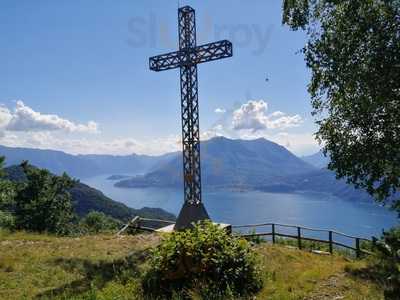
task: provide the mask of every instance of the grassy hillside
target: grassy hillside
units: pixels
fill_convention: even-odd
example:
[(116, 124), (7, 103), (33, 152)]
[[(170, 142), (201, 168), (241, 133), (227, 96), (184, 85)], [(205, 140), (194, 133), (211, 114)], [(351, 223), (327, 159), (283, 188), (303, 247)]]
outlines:
[[(60, 238), (22, 233), (11, 234), (0, 231), (0, 299), (108, 299), (143, 299), (139, 279), (146, 262), (147, 251), (159, 242), (159, 235), (142, 235), (118, 237), (111, 235), (86, 236), (79, 238)], [(363, 269), (364, 261), (353, 262), (339, 256), (322, 256), (277, 245), (261, 244), (255, 248), (261, 254), (264, 283), (264, 287), (256, 297), (259, 299), (382, 299), (382, 293), (379, 287), (372, 282), (351, 275), (346, 270)]]
[(81, 216), (85, 215), (89, 212), (93, 210), (102, 212), (112, 217), (125, 221), (137, 215), (146, 218), (154, 218), (168, 220), (175, 220), (175, 216), (173, 214), (169, 213), (162, 209), (158, 208), (150, 208), (146, 207), (139, 209), (134, 209), (129, 207), (122, 203), (113, 200), (107, 197), (100, 191), (82, 183), (78, 183), (75, 187), (70, 190), (73, 201), (73, 205), (76, 213)]

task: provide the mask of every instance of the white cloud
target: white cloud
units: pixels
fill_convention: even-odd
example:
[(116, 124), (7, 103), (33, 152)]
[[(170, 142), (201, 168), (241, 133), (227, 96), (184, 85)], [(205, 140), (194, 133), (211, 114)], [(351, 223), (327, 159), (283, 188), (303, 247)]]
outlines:
[[(130, 154), (134, 153), (143, 154), (161, 154), (173, 151), (181, 150), (180, 136), (169, 136), (157, 139), (145, 140), (139, 141), (135, 139), (127, 137), (121, 137), (108, 139), (101, 135), (98, 131), (98, 127), (96, 123), (91, 121), (86, 124), (79, 124), (63, 118), (55, 114), (45, 114), (35, 111), (21, 101), (17, 101), (16, 106), (14, 111), (10, 111), (7, 107), (0, 105), (0, 144), (13, 147), (25, 147), (58, 150), (73, 154)], [(99, 133), (98, 135), (90, 135), (93, 133)]]
[(310, 132), (295, 133), (283, 132), (278, 132), (280, 133), (264, 136), (268, 139), (283, 146), (289, 150), (293, 152), (298, 155), (312, 154), (318, 151), (320, 147), (315, 139), (313, 134)]
[(11, 114), (11, 118), (5, 128), (7, 131), (22, 131), (26, 132), (55, 131), (74, 132), (83, 133), (98, 133), (98, 124), (90, 120), (87, 124), (78, 124), (53, 114), (44, 114), (35, 111), (31, 108), (27, 106), (21, 101), (17, 101), (15, 111)]
[(0, 105), (0, 138), (6, 137), (5, 136), (5, 128), (8, 124), (10, 121), (12, 117), (10, 112), (7, 107)]
[(308, 154), (318, 151), (319, 147), (313, 135), (309, 130), (303, 132), (300, 127), (304, 120), (298, 115), (290, 115), (281, 111), (274, 111), (269, 114), (267, 102), (263, 100), (252, 100), (244, 103), (237, 103), (233, 108), (226, 110), (226, 113), (221, 115), (217, 121), (213, 124), (211, 128), (201, 134), (202, 141), (216, 136), (224, 136), (235, 139), (249, 139), (264, 138), (277, 143), (285, 147), (291, 151), (299, 155)]
[(285, 115), (275, 119), (271, 118), (268, 120), (267, 124), (267, 128), (274, 129), (285, 129), (293, 127), (298, 127), (303, 122), (302, 118), (298, 115), (289, 116)]
[(279, 111), (276, 111), (271, 114), (269, 115), (272, 117), (281, 117), (287, 115), (283, 112)]
[(226, 110), (222, 108), (216, 108), (214, 112), (218, 114), (222, 114), (226, 113)]
[(215, 137), (221, 136), (225, 136), (227, 135), (222, 124), (218, 124), (205, 131), (201, 132), (200, 138), (202, 142), (203, 141), (208, 140)]
[[(8, 108), (0, 105), (0, 144), (8, 146), (59, 150), (74, 154), (104, 154), (125, 155), (133, 153), (157, 155), (173, 151), (181, 151), (181, 138), (179, 134), (162, 137), (155, 139), (139, 140), (128, 137), (107, 138), (102, 135), (82, 134), (97, 132), (97, 124), (91, 121), (86, 124), (78, 124), (55, 115), (50, 115), (37, 112), (25, 105), (22, 101), (18, 101), (15, 112), (11, 112)], [(249, 101), (243, 104), (238, 104), (229, 109), (223, 109), (224, 113), (218, 113), (218, 120), (207, 130), (201, 131), (201, 140), (204, 141), (217, 136), (225, 136), (229, 138), (252, 139), (263, 137), (282, 145), (297, 154), (309, 154), (318, 150), (318, 146), (311, 132), (299, 132), (299, 127), (293, 133), (291, 127), (298, 127), (302, 121), (301, 117), (297, 115), (292, 116), (280, 111), (268, 113), (268, 104), (262, 100), (257, 101)]]
[(236, 109), (233, 113), (232, 120), (233, 130), (251, 130), (254, 132), (261, 130), (270, 129), (284, 129), (292, 127), (297, 127), (303, 122), (302, 118), (298, 115), (289, 116), (285, 113), (278, 111), (272, 113), (268, 115), (268, 105), (265, 101), (261, 100), (251, 100), (246, 103), (242, 104), (240, 108)]
[(4, 136), (0, 136), (0, 144), (7, 146), (58, 150), (72, 154), (101, 154), (128, 155), (134, 153), (139, 154), (158, 155), (174, 151), (181, 150), (181, 141), (180, 137), (171, 135), (163, 138), (147, 140), (138, 140), (131, 138), (123, 138), (107, 139), (96, 136), (76, 137), (63, 133), (46, 131), (42, 132), (14, 132), (6, 131)]
[(12, 117), (12, 116), (10, 112), (7, 107), (0, 105), (0, 128), (5, 128), (10, 121)]

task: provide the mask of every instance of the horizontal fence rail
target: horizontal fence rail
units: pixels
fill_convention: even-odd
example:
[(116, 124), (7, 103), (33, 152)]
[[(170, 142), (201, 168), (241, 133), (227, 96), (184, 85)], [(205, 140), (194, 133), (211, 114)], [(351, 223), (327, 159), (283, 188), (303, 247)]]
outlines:
[[(272, 236), (272, 243), (276, 243), (276, 237), (288, 238), (297, 240), (297, 247), (302, 250), (302, 241), (309, 241), (327, 244), (329, 248), (329, 251), (332, 255), (334, 246), (338, 246), (355, 251), (357, 259), (363, 254), (371, 254), (371, 252), (361, 248), (361, 241), (372, 242), (371, 240), (361, 237), (349, 235), (344, 233), (332, 230), (319, 229), (301, 226), (276, 223), (268, 223), (242, 225), (232, 225), (232, 229), (238, 229), (249, 228), (254, 230), (260, 227), (270, 227), (270, 231), (264, 232), (256, 232), (256, 231), (248, 233), (236, 232), (235, 235), (247, 238), (256, 237), (263, 237)], [(308, 237), (303, 235), (304, 231), (323, 233), (327, 233), (327, 239)], [(342, 237), (350, 239), (353, 241), (354, 247), (334, 239), (334, 236)], [(279, 227), (295, 229), (296, 234), (292, 234), (280, 232), (277, 230)]]
[(156, 222), (168, 224), (175, 224), (175, 222), (173, 221), (158, 219), (141, 218), (140, 218), (141, 221), (145, 221)]
[[(246, 233), (238, 231), (233, 235), (245, 238), (258, 237), (271, 237), (273, 244), (277, 242), (276, 238), (281, 237), (287, 239), (293, 239), (297, 240), (297, 247), (300, 249), (304, 248), (302, 242), (305, 241), (317, 242), (318, 243), (327, 244), (329, 249), (329, 253), (333, 254), (334, 246), (342, 247), (354, 251), (358, 259), (363, 254), (371, 254), (371, 252), (361, 248), (361, 243), (363, 241), (372, 243), (373, 241), (365, 238), (346, 234), (338, 231), (323, 229), (319, 229), (301, 226), (267, 222), (269, 223), (265, 223), (242, 225), (231, 225), (232, 230), (249, 228), (255, 230), (252, 232)], [(153, 232), (165, 226), (176, 224), (173, 221), (157, 219), (143, 218), (137, 216), (127, 223), (118, 233), (118, 236), (120, 234), (130, 227), (131, 228), (144, 231)], [(321, 234), (326, 234), (327, 239), (304, 236), (304, 231), (313, 232), (317, 232)], [(334, 239), (335, 236), (350, 239), (353, 241), (353, 246), (347, 244), (343, 242)], [(294, 229), (296, 234), (291, 234), (287, 232), (278, 231), (279, 228)], [(262, 227), (269, 227), (270, 231), (256, 232), (255, 229)]]
[(129, 228), (146, 231), (151, 232), (155, 231), (160, 228), (170, 225), (175, 224), (175, 222), (167, 220), (157, 219), (144, 218), (137, 216), (136, 216), (125, 225), (124, 225), (122, 229), (118, 231), (117, 235), (119, 235), (126, 231)]

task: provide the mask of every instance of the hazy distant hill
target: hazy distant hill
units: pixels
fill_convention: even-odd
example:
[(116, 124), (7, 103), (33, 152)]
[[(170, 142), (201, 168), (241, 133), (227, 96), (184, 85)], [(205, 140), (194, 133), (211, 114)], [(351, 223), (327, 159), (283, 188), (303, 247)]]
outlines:
[[(204, 187), (226, 187), (247, 188), (273, 192), (291, 192), (308, 191), (328, 193), (346, 199), (371, 199), (368, 194), (349, 185), (343, 180), (337, 180), (334, 173), (326, 169), (327, 160), (321, 152), (307, 158), (308, 163), (297, 157), (282, 146), (264, 139), (250, 140), (233, 140), (221, 137), (204, 142), (201, 146), (202, 160), (202, 179)], [(177, 157), (156, 170), (145, 175), (119, 181), (115, 185), (121, 187), (182, 186), (182, 164), (181, 157)]]
[[(250, 140), (233, 140), (222, 137), (218, 137), (201, 143), (202, 175), (202, 181), (205, 186), (234, 187), (255, 187), (261, 185), (277, 177), (306, 173), (315, 170), (315, 168), (294, 155), (282, 146), (264, 139)], [(178, 156), (144, 176), (140, 176), (130, 179), (120, 181), (116, 185), (120, 187), (161, 186), (182, 186), (182, 158)]]
[(169, 220), (175, 220), (175, 216), (160, 208), (154, 208), (144, 207), (140, 209), (134, 209), (129, 207), (122, 203), (113, 200), (107, 197), (100, 191), (82, 183), (78, 183), (75, 187), (70, 190), (71, 195), (74, 203), (74, 207), (77, 214), (82, 216), (93, 210), (100, 211), (115, 218), (122, 220), (127, 220), (137, 215), (146, 218), (151, 218)]
[[(170, 220), (174, 220), (175, 216), (172, 214), (158, 208), (150, 208), (146, 207), (139, 209), (135, 209), (128, 207), (124, 204), (113, 200), (104, 195), (102, 192), (82, 183), (77, 183), (75, 187), (70, 190), (71, 195), (75, 212), (79, 215), (82, 216), (93, 210), (100, 211), (115, 218), (125, 221), (137, 215), (143, 217)], [(6, 173), (6, 178), (13, 181), (22, 181), (26, 179), (21, 167), (17, 166), (10, 166), (5, 169)]]
[(258, 187), (258, 189), (268, 192), (289, 192), (310, 191), (315, 192), (328, 193), (343, 199), (354, 200), (360, 200), (371, 199), (371, 196), (362, 190), (356, 189), (351, 185), (347, 184), (344, 179), (338, 180), (336, 178), (334, 172), (328, 170), (324, 168), (322, 169), (316, 170), (303, 174), (293, 175), (281, 178), (278, 178), (262, 186)]
[[(250, 140), (233, 140), (222, 137), (218, 137), (201, 143), (202, 175), (203, 187), (228, 187), (258, 189), (266, 191), (277, 192), (312, 191), (329, 193), (346, 199), (365, 198), (369, 197), (365, 192), (355, 189), (341, 180), (336, 180), (334, 173), (325, 169), (328, 161), (321, 152), (300, 159), (282, 146), (264, 139)], [(24, 159), (28, 159), (33, 164), (58, 174), (65, 171), (72, 176), (79, 178), (101, 174), (112, 174), (116, 175), (134, 173), (142, 173), (146, 175), (126, 179), (116, 182), (117, 187), (182, 187), (182, 159), (180, 153), (172, 153), (160, 156), (149, 156), (133, 155), (123, 156), (101, 155), (71, 155), (58, 151), (17, 148), (9, 148), (0, 146), (0, 155), (5, 155), (8, 163), (18, 163)]]
[(319, 169), (327, 167), (327, 166), (329, 162), (329, 158), (324, 156), (325, 155), (321, 152), (323, 151), (320, 151), (316, 153), (308, 156), (305, 156), (301, 157), (304, 161), (314, 166)]
[(31, 164), (41, 168), (47, 169), (56, 174), (60, 174), (65, 171), (70, 175), (74, 177), (83, 177), (98, 173), (101, 171), (97, 165), (91, 161), (86, 160), (76, 156), (70, 155), (60, 151), (23, 148), (15, 148), (0, 146), (0, 155), (5, 156), (7, 166), (20, 164), (24, 160), (28, 160)]
[(66, 172), (71, 176), (81, 178), (102, 174), (123, 173), (143, 173), (152, 169), (153, 167), (171, 159), (177, 153), (171, 153), (159, 156), (154, 156), (138, 155), (134, 154), (125, 156), (101, 155), (71, 155), (60, 151), (36, 149), (24, 148), (16, 148), (0, 146), (0, 155), (6, 157), (6, 164), (7, 166), (20, 164), (22, 160), (28, 160), (33, 165), (50, 170), (52, 173), (59, 174)]

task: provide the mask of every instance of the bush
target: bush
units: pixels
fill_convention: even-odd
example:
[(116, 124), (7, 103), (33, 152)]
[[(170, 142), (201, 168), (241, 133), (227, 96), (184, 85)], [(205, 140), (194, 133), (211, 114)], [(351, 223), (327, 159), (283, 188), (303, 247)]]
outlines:
[(96, 211), (91, 211), (82, 219), (81, 224), (84, 230), (90, 233), (97, 233), (101, 232), (114, 231), (120, 228), (122, 224), (121, 222), (104, 214), (104, 213)]
[(262, 282), (259, 270), (257, 266), (258, 259), (246, 240), (233, 237), (220, 228), (209, 221), (205, 221), (187, 230), (173, 233), (167, 236), (158, 247), (152, 250), (149, 262), (149, 267), (143, 279), (143, 288), (146, 294), (153, 296), (170, 296), (177, 293), (184, 294), (189, 298), (192, 291), (206, 299), (225, 299), (229, 296), (242, 296), (254, 293), (262, 287)]
[(385, 291), (385, 299), (399, 299), (400, 291), (400, 227), (395, 227), (388, 231), (383, 233), (381, 239), (377, 241), (373, 247), (373, 249), (376, 254), (372, 260), (371, 267), (378, 280), (381, 281)]

